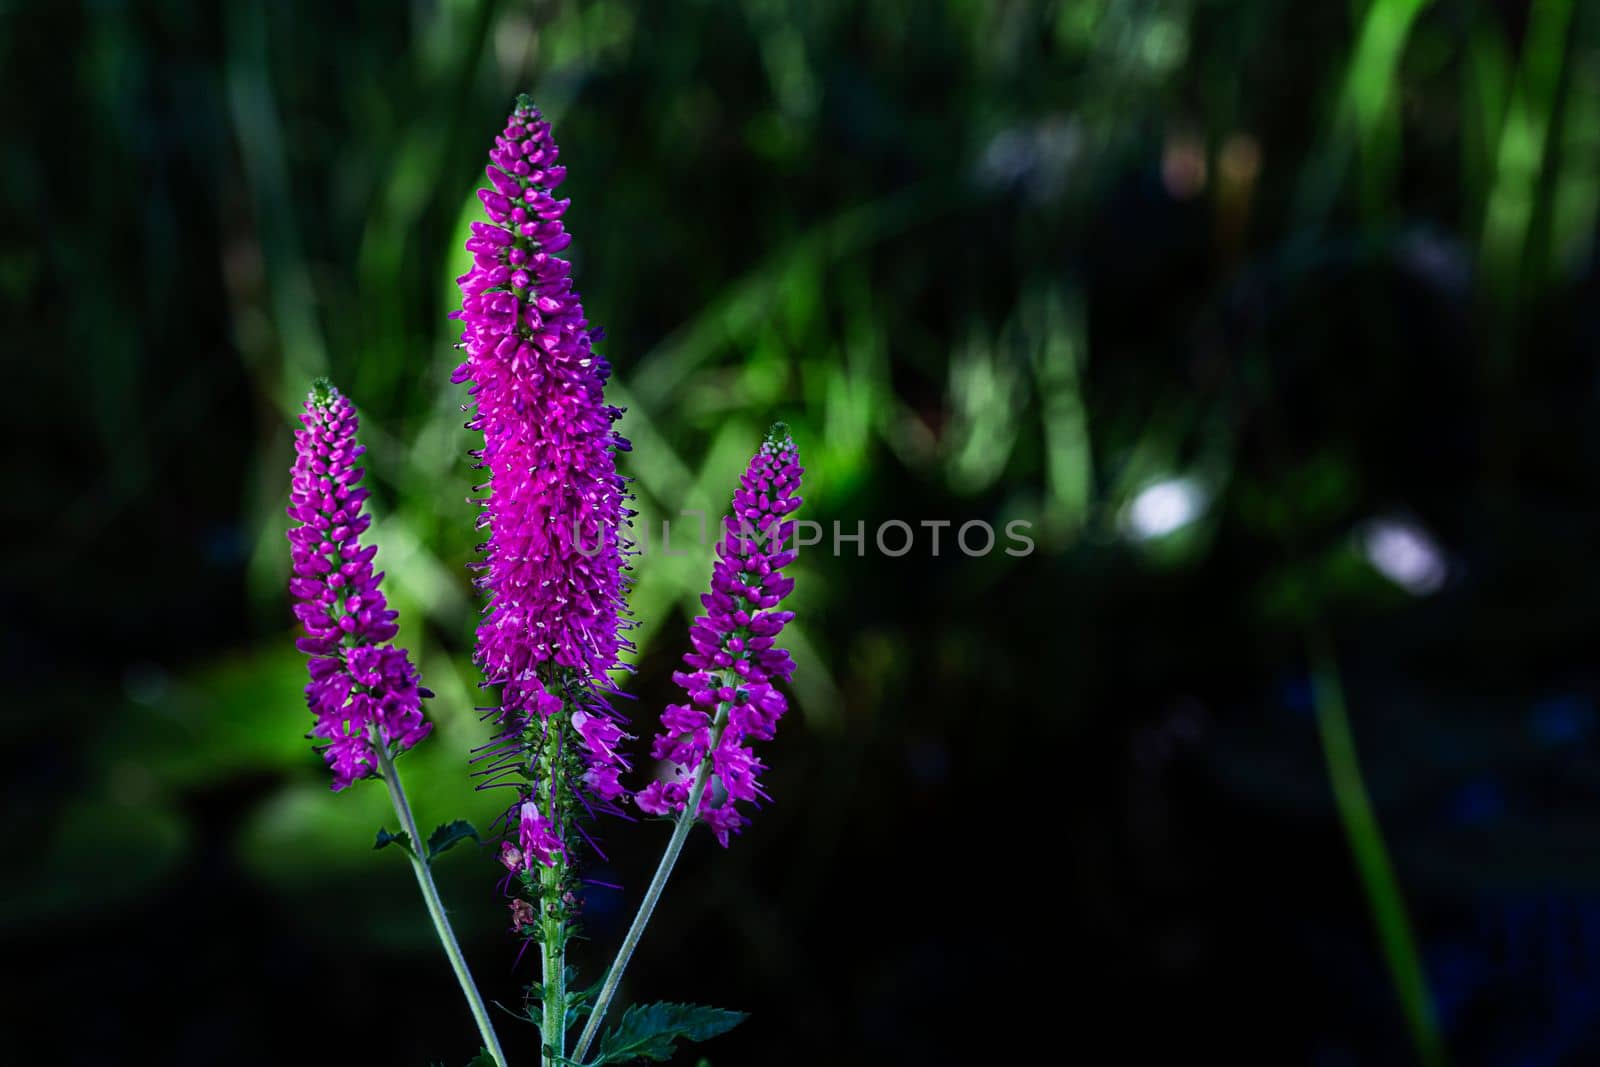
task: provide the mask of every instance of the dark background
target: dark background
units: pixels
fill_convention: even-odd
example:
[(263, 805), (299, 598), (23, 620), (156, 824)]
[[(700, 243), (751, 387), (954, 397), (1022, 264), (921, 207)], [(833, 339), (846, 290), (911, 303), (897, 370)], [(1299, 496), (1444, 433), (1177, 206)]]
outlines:
[[(403, 765), (423, 822), (494, 815), (464, 776), (478, 726), (466, 566), (475, 540), (449, 312), (487, 148), (517, 90), (531, 91), (562, 143), (576, 276), (615, 372), (643, 523), (720, 506), (767, 422), (788, 419), (807, 461), (806, 518), (869, 531), (866, 552), (808, 549), (797, 568), (794, 709), (766, 753), (772, 802), (726, 853), (697, 834), (627, 977), (625, 997), (706, 1001), (754, 1013), (704, 1052), (727, 1064), (918, 1063), (1137, 1061), (1175, 1053), (1279, 1064), (1413, 1064), (1430, 1013), (1456, 1064), (1583, 1064), (1600, 1060), (1600, 723), (1596, 208), (1600, 201), (1600, 7), (1574, 2), (853, 2), (180, 4), (0, 3), (0, 291), (6, 303), (4, 752), (6, 1037), (63, 1063), (466, 1062), (476, 1039), (401, 859), (367, 847), (390, 812), (376, 787), (334, 796), (310, 747), (286, 594), (285, 505), (293, 413), (311, 378), (326, 372), (361, 405), (386, 586), (431, 688), (436, 734)], [(707, 555), (640, 558), (637, 733), (667, 699)], [(514, 1006), (534, 969), (516, 966), (491, 855), (466, 849), (441, 861), (443, 887), (486, 995)], [(606, 827), (606, 863), (574, 962), (598, 976), (667, 836), (645, 823)], [(885, 520), (1030, 521), (1036, 552), (971, 558), (926, 537), (893, 559), (870, 542)], [(1338, 736), (1338, 678), (1363, 779), (1337, 808), (1323, 738)], [(514, 1061), (533, 1062), (534, 1032), (506, 1018), (501, 1032)], [(1411, 921), (1373, 922), (1395, 885)], [(1416, 958), (1412, 1026), (1395, 990)]]

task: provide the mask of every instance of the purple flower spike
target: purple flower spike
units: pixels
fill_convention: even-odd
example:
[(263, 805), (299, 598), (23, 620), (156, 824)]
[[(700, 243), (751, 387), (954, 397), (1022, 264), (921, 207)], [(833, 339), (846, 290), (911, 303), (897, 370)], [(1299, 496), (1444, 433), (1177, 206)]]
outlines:
[(547, 663), (602, 679), (628, 644), (620, 635), (626, 585), (622, 567), (628, 511), (626, 483), (616, 470), (612, 451), (630, 447), (611, 427), (622, 412), (603, 401), (610, 365), (591, 350), (594, 339), (565, 261), (554, 255), (571, 242), (560, 219), (569, 201), (553, 199), (553, 190), (565, 176), (549, 126), (523, 97), (496, 141), (487, 171), (494, 189), (479, 190), (490, 222), (474, 222), (466, 248), (474, 254), (474, 268), (461, 277), (464, 360), (452, 380), (471, 381), (476, 410), (467, 426), (484, 433), (484, 448), (475, 454), (490, 474), (481, 525), (489, 530), (480, 585), (491, 597), (478, 636), (478, 660), (493, 683), (504, 683), (503, 702), (507, 710), (530, 711), (543, 688), (536, 668)]
[(326, 742), (318, 747), (333, 773), (332, 788), (337, 791), (377, 772), (375, 742), (407, 750), (427, 735), (432, 727), (422, 715), (421, 700), (433, 694), (419, 686), (419, 677), (405, 650), (388, 642), (397, 635), (396, 612), (388, 608), (372, 565), (377, 546), (362, 547), (360, 539), (372, 520), (360, 510), (369, 491), (359, 486), (364, 470), (354, 465), (365, 450), (354, 441), (359, 422), (351, 402), (322, 378), (308, 396), (296, 440), (289, 514), (299, 525), (288, 531), (293, 565), (290, 590), (305, 633), (296, 646), (309, 656), (310, 681), (305, 692), (316, 722), (308, 736)]
[(625, 557), (630, 553), (627, 483), (615, 467), (615, 453), (630, 447), (612, 427), (622, 412), (604, 401), (610, 364), (592, 350), (600, 331), (590, 329), (567, 262), (557, 256), (571, 242), (561, 220), (568, 203), (553, 196), (566, 174), (548, 124), (525, 96), (520, 98), (490, 152), (489, 187), (478, 191), (488, 220), (472, 222), (472, 269), (459, 278), (465, 359), (453, 374), (455, 383), (471, 382), (472, 412), (468, 428), (483, 433), (483, 448), (472, 454), (487, 473), (479, 527), (487, 531), (477, 584), (487, 597), (474, 655), (488, 686), (502, 686), (496, 715), (502, 731), (484, 750), (483, 786), (513, 781), (520, 796), (512, 811), (524, 863), (551, 866), (571, 853), (573, 814), (617, 809), (625, 796), (618, 776), (629, 768), (619, 752), (624, 722), (604, 698), (627, 642)]
[(773, 682), (790, 680), (795, 665), (786, 650), (774, 647), (776, 639), (794, 613), (777, 609), (795, 583), (781, 572), (797, 555), (783, 546), (794, 537), (795, 522), (783, 518), (801, 506), (799, 491), (803, 469), (786, 425), (775, 424), (747, 469), (733, 498), (733, 514), (724, 519), (725, 534), (717, 546), (710, 591), (700, 599), (708, 614), (694, 620), (689, 636), (694, 649), (683, 657), (687, 669), (672, 676), (689, 693), (689, 703), (668, 706), (661, 716), (662, 730), (654, 739), (652, 755), (675, 765), (673, 780), (653, 782), (635, 797), (641, 811), (664, 815), (683, 811), (688, 802), (695, 768), (709, 755), (710, 782), (696, 811), (724, 847), (746, 821), (736, 808), (736, 802), (766, 799), (757, 777), (765, 767), (746, 742), (771, 739), (788, 704)]

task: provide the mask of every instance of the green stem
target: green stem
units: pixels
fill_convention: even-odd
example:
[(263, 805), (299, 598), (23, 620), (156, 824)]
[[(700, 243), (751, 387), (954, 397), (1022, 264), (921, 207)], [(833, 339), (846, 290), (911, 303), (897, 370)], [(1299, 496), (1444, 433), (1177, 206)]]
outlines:
[[(565, 966), (564, 952), (565, 942), (564, 919), (551, 917), (547, 914), (540, 919), (543, 930), (542, 946), (542, 992), (543, 1022), (541, 1028), (543, 1063), (549, 1067), (565, 1063), (566, 1009)], [(547, 888), (542, 906), (548, 908), (548, 900), (560, 892), (561, 874), (558, 868), (547, 868), (541, 876)]]
[[(541, 1051), (543, 1067), (555, 1067), (566, 1062), (566, 999), (565, 978), (566, 910), (562, 899), (565, 874), (565, 857), (557, 853), (553, 865), (541, 869), (541, 891), (539, 895), (541, 939), (542, 1001)], [(547, 726), (543, 761), (547, 795), (548, 818), (552, 825), (559, 826), (558, 795), (560, 784), (562, 724), (558, 723), (552, 731)]]
[(1421, 1064), (1438, 1067), (1448, 1062), (1404, 899), (1364, 782), (1348, 718), (1337, 667), (1325, 636), (1315, 633), (1308, 638), (1316, 718), (1334, 798), (1374, 922), (1387, 965)]
[(400, 823), (412, 846), (408, 854), (421, 892), (439, 938), (467, 1001), (485, 1046), (497, 1064), (504, 1067), (507, 1063), (492, 1025), (489, 1014), (472, 978), (464, 957), (450, 925), (424, 853), (425, 841), (420, 835), (387, 745), (380, 740), (375, 745), (383, 777)]
[(633, 921), (610, 968), (575, 1047), (573, 1059), (581, 1062), (595, 1038), (619, 986), (622, 975), (631, 958), (654, 911), (696, 819), (698, 807), (708, 782), (711, 759), (727, 716), (728, 706), (724, 704), (719, 707), (711, 732), (707, 753), (695, 771), (684, 810), (678, 816), (674, 830)]

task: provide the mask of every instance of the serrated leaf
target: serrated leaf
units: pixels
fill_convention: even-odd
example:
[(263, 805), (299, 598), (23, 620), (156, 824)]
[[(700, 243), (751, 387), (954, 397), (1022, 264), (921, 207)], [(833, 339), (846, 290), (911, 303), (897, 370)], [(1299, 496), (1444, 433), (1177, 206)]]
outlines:
[(396, 845), (409, 855), (415, 857), (415, 852), (409, 834), (403, 831), (397, 834), (392, 834), (385, 828), (380, 827), (373, 848), (378, 851), (391, 844)]
[(703, 1041), (726, 1032), (747, 1018), (747, 1014), (707, 1006), (659, 1002), (650, 1004), (629, 1006), (618, 1025), (607, 1031), (601, 1041), (596, 1064), (621, 1063), (642, 1059), (660, 1062), (671, 1059), (677, 1040)]
[(749, 1017), (747, 1013), (701, 1005), (674, 1005), (668, 1004), (663, 1006), (680, 1011), (685, 1038), (692, 1042), (702, 1042), (726, 1033)]
[(456, 820), (437, 827), (430, 836), (427, 843), (428, 858), (432, 860), (464, 840), (470, 839), (481, 844), (481, 837), (473, 825), (465, 820)]

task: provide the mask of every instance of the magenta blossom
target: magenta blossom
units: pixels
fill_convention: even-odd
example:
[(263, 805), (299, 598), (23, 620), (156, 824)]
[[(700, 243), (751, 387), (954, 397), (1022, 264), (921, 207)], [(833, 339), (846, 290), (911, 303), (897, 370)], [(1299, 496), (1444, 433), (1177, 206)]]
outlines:
[[(563, 843), (553, 830), (553, 824), (544, 816), (533, 800), (521, 803), (518, 834), (523, 865), (529, 867), (536, 863), (551, 867), (555, 862), (554, 857), (565, 852)], [(509, 852), (518, 851), (512, 848)]]

